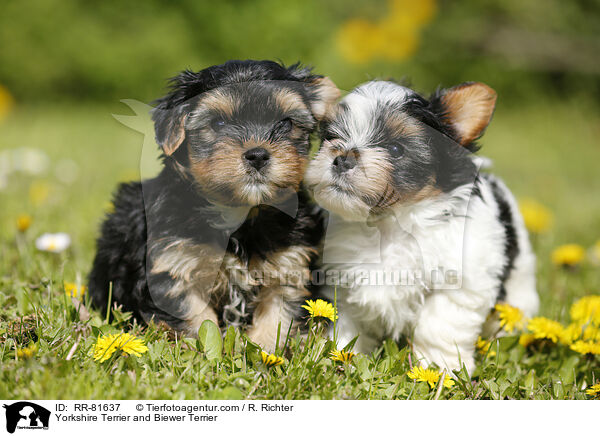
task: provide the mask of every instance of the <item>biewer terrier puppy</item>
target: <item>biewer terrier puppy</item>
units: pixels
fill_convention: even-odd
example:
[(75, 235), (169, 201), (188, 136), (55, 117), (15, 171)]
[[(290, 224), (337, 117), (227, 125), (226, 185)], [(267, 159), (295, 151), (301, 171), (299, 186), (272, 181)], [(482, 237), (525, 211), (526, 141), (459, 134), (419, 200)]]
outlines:
[(369, 352), (388, 336), (396, 340), (405, 335), (412, 339), (414, 350), (424, 361), (452, 370), (465, 366), (470, 373), (474, 368), (474, 351), (476, 340), (496, 302), (503, 301), (519, 308), (529, 317), (538, 310), (538, 297), (535, 287), (535, 260), (522, 219), (513, 196), (500, 180), (489, 174), (479, 173), (475, 141), (490, 122), (496, 101), (495, 91), (481, 83), (467, 83), (435, 93), (429, 100), (407, 88), (388, 81), (372, 81), (359, 87), (345, 97), (324, 122), (322, 147), (307, 169), (305, 181), (319, 204), (331, 212), (324, 248), (323, 260), (329, 286), (325, 292), (332, 299), (336, 287), (339, 313), (339, 338), (345, 344), (358, 335), (356, 347), (360, 352)]
[(198, 72), (185, 71), (173, 79), (171, 92), (159, 100), (152, 114), (158, 143), (162, 149), (164, 168), (157, 178), (121, 185), (114, 198), (115, 209), (103, 223), (89, 284), (90, 294), (96, 306), (105, 308), (112, 300), (145, 322), (165, 323), (176, 331), (195, 336), (203, 320), (211, 320), (222, 327), (230, 325), (246, 327), (250, 339), (266, 349), (274, 349), (279, 326), (283, 337), (298, 316), (302, 302), (310, 293), (308, 272), (316, 257), (316, 247), (322, 238), (323, 220), (318, 207), (311, 203), (301, 184), (309, 154), (309, 136), (340, 95), (332, 81), (297, 65), (287, 67), (271, 61), (230, 61)]

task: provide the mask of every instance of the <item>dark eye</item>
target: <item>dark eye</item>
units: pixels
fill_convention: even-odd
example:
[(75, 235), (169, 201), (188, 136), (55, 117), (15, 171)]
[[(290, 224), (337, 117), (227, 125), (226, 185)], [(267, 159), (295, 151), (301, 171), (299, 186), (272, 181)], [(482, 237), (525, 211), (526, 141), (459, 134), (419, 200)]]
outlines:
[(226, 123), (223, 119), (219, 118), (216, 118), (211, 121), (211, 127), (214, 131), (218, 131), (222, 129), (226, 124)]
[(291, 118), (286, 118), (277, 122), (274, 128), (274, 132), (278, 134), (286, 134), (290, 132), (293, 126), (293, 122), (292, 122)]
[(395, 158), (401, 157), (404, 153), (404, 149), (403, 145), (395, 143), (389, 145), (388, 150), (391, 156)]
[(330, 131), (325, 131), (323, 134), (323, 139), (327, 141), (332, 141), (340, 138), (334, 133)]

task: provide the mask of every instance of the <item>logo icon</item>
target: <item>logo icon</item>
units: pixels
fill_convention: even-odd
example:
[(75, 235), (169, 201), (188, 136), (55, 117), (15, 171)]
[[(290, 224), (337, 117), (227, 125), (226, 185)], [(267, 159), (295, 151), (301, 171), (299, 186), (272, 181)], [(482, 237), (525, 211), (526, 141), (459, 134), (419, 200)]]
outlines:
[(22, 429), (48, 429), (51, 412), (43, 407), (31, 402), (22, 401), (8, 405), (4, 405), (6, 417), (6, 428), (9, 433), (14, 433), (17, 428)]

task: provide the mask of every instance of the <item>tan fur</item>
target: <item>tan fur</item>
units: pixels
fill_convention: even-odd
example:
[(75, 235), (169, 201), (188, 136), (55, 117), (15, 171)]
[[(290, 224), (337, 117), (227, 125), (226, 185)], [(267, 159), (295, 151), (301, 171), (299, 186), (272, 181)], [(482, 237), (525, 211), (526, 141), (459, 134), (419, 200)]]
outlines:
[[(197, 244), (185, 239), (177, 239), (172, 241), (159, 240), (151, 249), (150, 254), (153, 261), (153, 267), (151, 271), (153, 274), (168, 273), (175, 281), (174, 285), (167, 291), (166, 296), (173, 297), (185, 296), (183, 305), (185, 309), (184, 320), (187, 326), (185, 333), (190, 335), (195, 336), (202, 322), (207, 319), (219, 324), (218, 317), (210, 302), (219, 299), (227, 288), (228, 282), (233, 279), (239, 285), (246, 283), (249, 288), (255, 283), (249, 278), (241, 279), (236, 274), (242, 264), (237, 257), (227, 254), (223, 258), (223, 253), (208, 244)], [(158, 254), (153, 256), (155, 250)]]
[(168, 129), (168, 135), (165, 140), (165, 141), (160, 144), (166, 156), (168, 156), (175, 152), (183, 142), (185, 138), (185, 121), (187, 116), (184, 116), (178, 119), (172, 119), (171, 122), (175, 124), (174, 128)]
[(237, 257), (228, 253), (224, 255), (207, 244), (196, 244), (184, 238), (168, 241), (160, 240), (151, 247), (150, 252), (153, 262), (152, 274), (167, 273), (176, 281), (166, 296), (175, 297), (183, 297), (185, 331), (186, 335), (195, 336), (203, 321), (210, 320), (219, 325), (219, 319), (214, 307), (214, 302), (220, 300), (224, 295), (230, 283), (248, 292), (255, 286), (261, 286), (255, 303), (256, 307), (249, 333), (252, 340), (266, 349), (274, 349), (277, 328), (280, 322), (285, 335), (292, 319), (284, 304), (289, 301), (295, 303), (310, 295), (305, 286), (310, 277), (309, 264), (312, 255), (317, 254), (314, 248), (300, 246), (294, 246), (272, 253), (265, 258), (253, 257), (247, 266)]
[(497, 96), (495, 91), (483, 83), (476, 82), (456, 86), (446, 91), (442, 98), (442, 102), (447, 112), (448, 119), (459, 135), (463, 145), (468, 144), (480, 136), (491, 120), (495, 106)]
[(232, 117), (237, 108), (239, 103), (231, 94), (220, 89), (216, 89), (209, 92), (201, 99), (200, 104), (211, 110), (222, 114), (228, 117)]
[[(297, 303), (310, 295), (304, 285), (310, 277), (309, 264), (311, 256), (316, 251), (309, 247), (293, 246), (284, 250), (271, 254), (265, 259), (251, 259), (250, 268), (254, 270), (260, 270), (260, 275), (266, 283), (261, 288), (257, 298), (257, 305), (254, 313), (252, 325), (248, 331), (249, 338), (266, 350), (275, 351), (277, 331), (280, 325), (280, 340), (283, 341), (293, 319), (291, 315), (286, 309), (286, 301)], [(292, 334), (298, 326), (294, 323), (292, 327)]]
[[(280, 201), (281, 189), (286, 189), (288, 194), (299, 189), (308, 160), (306, 156), (301, 156), (292, 144), (286, 142), (270, 143), (272, 142), (250, 140), (242, 144), (237, 144), (226, 141), (219, 143), (210, 157), (200, 160), (195, 160), (190, 152), (190, 171), (203, 193), (213, 200), (225, 204), (246, 204), (253, 205), (266, 201)], [(262, 147), (268, 150), (271, 155), (270, 165), (265, 174), (265, 182), (264, 192), (260, 198), (250, 197), (246, 190), (248, 178), (248, 171), (244, 164), (242, 155), (245, 151), (255, 147)]]
[(276, 104), (281, 108), (282, 112), (288, 112), (296, 110), (306, 110), (307, 108), (305, 104), (299, 95), (291, 90), (287, 89), (281, 89), (276, 91), (274, 96)]
[(387, 127), (391, 130), (395, 132), (397, 136), (416, 137), (420, 137), (423, 133), (423, 129), (419, 123), (412, 117), (407, 114), (403, 113), (397, 113), (391, 115), (387, 118), (385, 122)]
[(330, 78), (326, 77), (322, 77), (315, 80), (311, 85), (315, 87), (317, 98), (311, 105), (311, 109), (316, 119), (319, 120), (323, 120), (328, 113), (335, 104), (341, 93), (340, 91)]

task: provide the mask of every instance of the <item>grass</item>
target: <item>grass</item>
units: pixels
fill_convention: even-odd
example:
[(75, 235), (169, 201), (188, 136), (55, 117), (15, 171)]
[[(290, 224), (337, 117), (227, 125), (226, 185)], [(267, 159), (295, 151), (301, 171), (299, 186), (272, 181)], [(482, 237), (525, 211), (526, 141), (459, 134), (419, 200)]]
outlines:
[[(41, 175), (12, 174), (0, 196), (0, 398), (123, 399), (138, 398), (183, 399), (210, 398), (361, 399), (425, 399), (437, 397), (437, 389), (406, 377), (414, 360), (409, 348), (388, 341), (372, 355), (355, 355), (350, 364), (339, 364), (327, 357), (335, 345), (315, 333), (306, 344), (290, 337), (283, 364), (269, 369), (262, 362), (258, 349), (237, 332), (229, 330), (222, 344), (210, 333), (201, 340), (176, 340), (170, 333), (153, 326), (145, 327), (130, 323), (129, 315), (116, 310), (112, 322), (106, 323), (106, 314), (93, 310), (86, 299), (80, 307), (64, 293), (63, 282), (85, 281), (94, 252), (94, 239), (116, 182), (138, 177), (142, 136), (117, 123), (109, 114), (128, 112), (121, 105), (113, 107), (20, 107), (1, 123), (0, 150), (28, 147), (42, 149), (49, 157), (50, 167)], [(542, 101), (518, 107), (499, 107), (484, 140), (482, 153), (495, 161), (494, 172), (501, 176), (519, 197), (533, 197), (553, 210), (555, 223), (551, 232), (533, 238), (539, 258), (538, 287), (542, 302), (541, 315), (567, 323), (569, 305), (580, 296), (600, 292), (600, 268), (587, 261), (573, 271), (552, 266), (549, 253), (558, 244), (573, 242), (588, 247), (600, 238), (600, 179), (597, 175), (600, 162), (598, 108), (584, 101), (570, 102)], [(439, 398), (465, 399), (488, 398), (586, 399), (585, 387), (597, 382), (600, 374), (598, 357), (579, 355), (565, 346), (542, 341), (527, 349), (518, 344), (518, 336), (508, 336), (494, 341), (487, 356), (479, 354), (477, 369), (471, 380), (459, 373), (454, 387), (440, 391)], [(116, 354), (101, 364), (90, 357), (98, 335), (126, 330), (144, 339), (150, 349), (139, 357)], [(74, 241), (68, 252), (58, 255), (36, 251), (33, 240), (44, 232), (68, 231)], [(16, 230), (15, 221), (24, 212), (34, 218), (30, 228), (22, 235)], [(16, 351), (35, 342), (38, 348), (31, 358), (19, 357)], [(63, 176), (65, 171), (77, 177), (73, 182)]]

